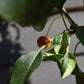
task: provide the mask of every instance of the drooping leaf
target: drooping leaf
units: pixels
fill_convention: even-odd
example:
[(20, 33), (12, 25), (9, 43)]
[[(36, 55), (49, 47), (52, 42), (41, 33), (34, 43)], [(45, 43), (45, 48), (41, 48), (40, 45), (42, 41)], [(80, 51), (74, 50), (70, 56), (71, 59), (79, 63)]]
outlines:
[(63, 76), (66, 71), (69, 61), (68, 53), (69, 51), (69, 46), (66, 48), (63, 47), (65, 46), (61, 46), (60, 51), (59, 49), (59, 53), (64, 54), (64, 55), (63, 59), (59, 62), (58, 61), (58, 65), (61, 71), (61, 75), (63, 78)]
[(63, 6), (66, 1), (67, 0), (56, 0), (56, 6), (59, 10), (63, 10), (62, 9)]
[(67, 52), (66, 56), (63, 60), (58, 63), (58, 65), (60, 69), (62, 78), (64, 78), (71, 74), (73, 71), (76, 65), (76, 61), (75, 57), (69, 49), (69, 52)]
[(60, 69), (62, 78), (64, 78), (64, 75), (66, 71), (69, 61), (69, 60), (67, 53), (65, 57), (62, 61), (58, 62), (58, 65)]
[[(0, 0), (0, 12), (1, 18), (2, 16), (5, 20), (9, 21), (16, 22), (23, 26), (26, 26), (39, 23), (45, 20), (51, 13), (51, 12), (56, 5), (57, 4), (57, 0)], [(58, 1), (59, 3), (59, 0)]]
[(80, 42), (84, 45), (84, 26), (79, 26), (81, 27), (77, 27), (76, 30), (76, 35)]
[(68, 41), (68, 37), (66, 32), (62, 33), (60, 33), (55, 36), (53, 40), (53, 44), (59, 44), (57, 45), (67, 46), (69, 44)]
[(27, 83), (27, 81), (30, 77), (33, 72), (40, 66), (42, 59), (41, 49), (39, 49), (34, 51), (28, 52), (26, 53), (21, 56), (16, 62), (13, 68), (12, 74), (10, 79), (9, 84), (24, 84), (26, 81)]
[(55, 61), (57, 60), (58, 61), (58, 65), (60, 69), (62, 78), (64, 78), (71, 74), (74, 69), (76, 64), (76, 60), (75, 57), (69, 49), (69, 46), (68, 37), (66, 33), (62, 33), (64, 34), (60, 34), (56, 36), (53, 40), (54, 44), (59, 44), (59, 46), (57, 46), (46, 53), (45, 53), (44, 57), (46, 57), (52, 60), (56, 60)]
[(46, 20), (42, 22), (42, 23), (34, 25), (31, 26), (33, 26), (33, 30), (34, 29), (39, 32), (40, 32), (44, 29), (46, 22)]

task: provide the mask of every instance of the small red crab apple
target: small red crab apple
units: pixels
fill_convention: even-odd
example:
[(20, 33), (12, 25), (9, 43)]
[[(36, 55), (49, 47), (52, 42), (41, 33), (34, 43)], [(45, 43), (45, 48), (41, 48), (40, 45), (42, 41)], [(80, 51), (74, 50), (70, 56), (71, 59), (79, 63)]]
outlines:
[[(49, 37), (44, 36), (40, 36), (37, 41), (38, 46), (41, 47), (47, 43), (49, 41), (50, 41), (51, 38)], [(52, 41), (48, 43), (44, 48), (45, 49), (49, 49), (52, 45)]]

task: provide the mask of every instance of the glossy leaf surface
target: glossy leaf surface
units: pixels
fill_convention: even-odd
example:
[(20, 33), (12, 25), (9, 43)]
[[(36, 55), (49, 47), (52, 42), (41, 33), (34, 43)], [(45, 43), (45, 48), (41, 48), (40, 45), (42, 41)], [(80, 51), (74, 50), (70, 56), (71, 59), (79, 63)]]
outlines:
[(60, 33), (55, 36), (53, 40), (53, 44), (55, 45), (56, 44), (60, 45), (65, 46), (69, 45), (68, 41), (68, 37), (66, 32), (62, 33)]
[(61, 45), (63, 33), (60, 33), (56, 35), (53, 40), (53, 44), (56, 44)]
[(53, 48), (43, 55), (43, 57), (47, 58), (54, 61), (60, 61), (64, 56), (64, 54), (59, 53), (59, 51), (61, 47), (60, 45), (58, 46), (57, 46)]
[(69, 52), (67, 52), (66, 56), (63, 60), (58, 63), (61, 73), (62, 78), (64, 78), (71, 74), (74, 69), (76, 65), (76, 61), (75, 57), (69, 49)]
[(24, 84), (26, 81), (27, 83), (27, 81), (30, 77), (33, 72), (40, 66), (42, 59), (41, 49), (39, 49), (34, 51), (28, 52), (26, 53), (21, 56), (16, 62), (13, 68), (13, 71), (10, 79), (10, 83), (8, 84)]
[(69, 48), (68, 37), (66, 32), (62, 33), (60, 33), (56, 35), (53, 39), (53, 44), (57, 44), (59, 45), (55, 47), (46, 53), (44, 54), (44, 58), (45, 57), (52, 60), (59, 61), (63, 59), (64, 59), (66, 53), (67, 53)]

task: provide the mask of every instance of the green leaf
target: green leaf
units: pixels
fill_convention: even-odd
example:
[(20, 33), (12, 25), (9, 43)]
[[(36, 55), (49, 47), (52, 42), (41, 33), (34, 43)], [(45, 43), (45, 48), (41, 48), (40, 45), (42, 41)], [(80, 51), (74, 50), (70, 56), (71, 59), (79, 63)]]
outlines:
[(66, 55), (67, 51), (68, 53), (69, 46), (66, 47), (64, 46), (59, 45), (53, 48), (43, 55), (43, 57), (45, 57), (51, 60), (56, 61), (60, 61), (64, 59)]
[(81, 27), (77, 27), (76, 30), (76, 35), (80, 42), (84, 45), (84, 26), (79, 26)]
[(66, 1), (67, 0), (56, 0), (56, 6), (59, 10), (63, 10), (62, 9), (63, 6)]
[(56, 35), (53, 40), (53, 44), (56, 44), (61, 45), (61, 44), (63, 33), (60, 33)]
[(40, 66), (42, 60), (42, 56), (41, 51), (42, 48), (37, 50), (29, 52), (28, 52), (22, 55), (16, 62), (13, 68), (12, 74), (10, 80), (9, 84), (24, 84), (26, 81), (27, 83), (27, 81), (30, 77), (33, 72)]
[(1, 18), (2, 16), (5, 20), (9, 21), (16, 22), (23, 26), (28, 26), (33, 24), (37, 24), (43, 21), (48, 17), (49, 17), (49, 16), (51, 13), (53, 9), (56, 5), (57, 1), (56, 3), (57, 0), (0, 0), (0, 12)]
[(53, 40), (53, 44), (57, 44), (60, 45), (65, 46), (69, 45), (68, 41), (68, 37), (66, 32), (62, 33), (60, 33), (55, 36)]
[(19, 14), (20, 16), (21, 12), (22, 14), (24, 9), (25, 3), (25, 1), (23, 0), (11, 0), (13, 1), (9, 0), (0, 0), (0, 15), (5, 19), (9, 21), (16, 21)]
[(58, 46), (57, 46), (53, 48), (43, 55), (43, 57), (48, 58), (50, 60), (56, 61), (60, 61), (64, 56), (64, 54), (59, 53), (59, 51), (61, 47), (60, 45)]
[(71, 74), (73, 71), (76, 65), (76, 61), (75, 57), (69, 49), (69, 52), (67, 52), (65, 58), (63, 60), (58, 63), (58, 65), (60, 69), (62, 78), (64, 78)]
[(61, 45), (65, 46), (69, 45), (68, 40), (68, 36), (66, 32), (64, 32), (62, 38), (62, 40)]
[(31, 26), (33, 26), (33, 30), (34, 29), (39, 32), (40, 32), (44, 29), (46, 22), (46, 20), (42, 22), (42, 23), (34, 25)]
[(69, 46), (68, 37), (66, 32), (62, 33), (60, 33), (54, 37), (53, 42), (53, 44), (57, 44), (59, 45), (50, 50), (46, 53), (44, 54), (44, 58), (45, 57), (51, 60), (58, 61), (63, 60), (66, 55), (67, 51), (68, 53)]

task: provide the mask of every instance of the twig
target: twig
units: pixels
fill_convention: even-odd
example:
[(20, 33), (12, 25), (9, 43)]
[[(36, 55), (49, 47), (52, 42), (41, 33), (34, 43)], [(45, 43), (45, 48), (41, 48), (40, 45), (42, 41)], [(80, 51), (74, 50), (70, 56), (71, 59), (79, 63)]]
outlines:
[(76, 24), (69, 15), (66, 9), (65, 10), (64, 6), (62, 10), (64, 14), (69, 20), (71, 20), (72, 23), (69, 24), (73, 25)]
[(67, 26), (64, 18), (63, 17), (63, 13), (61, 13), (62, 19), (66, 28), (66, 29), (69, 33), (69, 30)]
[(74, 50), (74, 56), (76, 56), (76, 52), (77, 48), (80, 43), (81, 42), (77, 42), (77, 43)]

